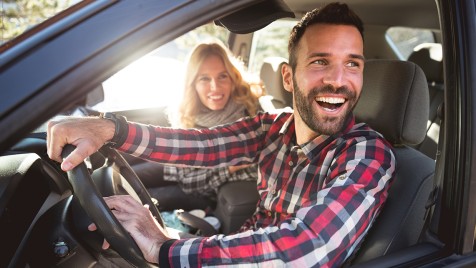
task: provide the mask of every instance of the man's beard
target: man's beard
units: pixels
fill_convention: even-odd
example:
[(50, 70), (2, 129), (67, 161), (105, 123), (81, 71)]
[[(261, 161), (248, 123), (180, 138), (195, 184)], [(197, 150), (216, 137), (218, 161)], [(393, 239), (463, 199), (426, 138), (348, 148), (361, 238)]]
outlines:
[[(342, 131), (344, 125), (352, 114), (352, 111), (358, 99), (354, 91), (349, 90), (346, 86), (341, 87), (337, 89), (330, 85), (325, 85), (321, 87), (313, 88), (307, 96), (300, 90), (294, 78), (293, 77), (294, 91), (294, 97), (296, 108), (305, 124), (311, 129), (319, 134), (332, 135)], [(348, 103), (347, 109), (338, 116), (332, 117), (325, 115), (319, 114), (318, 111), (314, 111), (314, 107), (313, 105), (316, 101), (315, 99), (317, 95), (323, 93), (331, 93), (343, 95)]]

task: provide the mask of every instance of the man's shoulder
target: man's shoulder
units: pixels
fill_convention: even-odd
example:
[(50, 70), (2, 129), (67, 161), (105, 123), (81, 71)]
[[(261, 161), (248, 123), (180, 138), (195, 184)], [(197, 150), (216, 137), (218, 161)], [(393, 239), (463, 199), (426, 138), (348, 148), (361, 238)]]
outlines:
[(390, 144), (385, 138), (382, 134), (372, 128), (366, 123), (355, 123), (350, 130), (342, 135), (348, 139), (367, 140), (376, 140), (374, 139), (382, 140), (390, 146)]
[(359, 123), (355, 123), (352, 127), (349, 132), (352, 132), (365, 131), (379, 133), (371, 127), (366, 123), (365, 122), (361, 122)]
[(386, 152), (385, 155), (392, 156), (388, 159), (394, 159), (393, 154), (394, 156), (394, 148), (390, 142), (380, 133), (373, 129), (366, 123), (356, 123), (350, 130), (342, 134), (338, 139), (336, 145), (341, 151), (346, 151), (350, 150), (355, 152), (360, 151), (363, 156), (362, 151), (363, 150), (371, 152), (369, 155)]

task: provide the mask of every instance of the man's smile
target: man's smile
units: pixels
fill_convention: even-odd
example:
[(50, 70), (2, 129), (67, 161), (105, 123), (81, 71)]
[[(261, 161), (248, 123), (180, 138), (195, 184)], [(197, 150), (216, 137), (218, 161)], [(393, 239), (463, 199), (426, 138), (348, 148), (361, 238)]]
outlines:
[(328, 112), (337, 112), (343, 105), (347, 100), (346, 98), (333, 96), (334, 97), (329, 97), (321, 96), (315, 98), (317, 105), (325, 111)]

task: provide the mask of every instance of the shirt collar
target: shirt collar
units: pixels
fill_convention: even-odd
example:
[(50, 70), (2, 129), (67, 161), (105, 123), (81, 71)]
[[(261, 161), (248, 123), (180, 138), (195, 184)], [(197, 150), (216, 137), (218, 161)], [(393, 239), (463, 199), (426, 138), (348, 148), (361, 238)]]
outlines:
[[(352, 129), (355, 124), (355, 116), (351, 115), (342, 131), (336, 134), (331, 136), (325, 135), (320, 135), (315, 138), (307, 143), (300, 146), (303, 151), (307, 156), (309, 158), (313, 158), (313, 151), (319, 151), (325, 146), (337, 138), (347, 133)], [(289, 146), (293, 146), (297, 145), (295, 135), (294, 114), (290, 114), (290, 115), (285, 122), (279, 131), (280, 135), (284, 135), (283, 139), (284, 143)]]
[(294, 123), (294, 115), (292, 112), (281, 128), (279, 132), (282, 135), (286, 135), (284, 134), (289, 133), (288, 130), (289, 126)]

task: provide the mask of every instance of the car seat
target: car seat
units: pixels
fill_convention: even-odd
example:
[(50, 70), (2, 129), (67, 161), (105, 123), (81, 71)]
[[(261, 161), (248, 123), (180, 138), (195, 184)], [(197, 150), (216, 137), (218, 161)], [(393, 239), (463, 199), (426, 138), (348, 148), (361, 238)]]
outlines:
[(257, 203), (259, 199), (259, 195), (257, 189), (256, 181), (234, 181), (223, 184), (218, 191), (217, 200), (217, 206), (213, 214), (221, 221), (221, 233), (228, 234), (236, 232), (242, 225), (246, 219), (250, 218), (257, 208)]
[(423, 142), (415, 146), (415, 148), (432, 158), (436, 159), (437, 146), (438, 142), (440, 127), (440, 119), (438, 115), (438, 108), (442, 105), (444, 97), (443, 67), (442, 56), (442, 49), (441, 44), (435, 43), (423, 43), (415, 48), (412, 54), (409, 56), (408, 61), (414, 62), (422, 68), (426, 76), (429, 90), (430, 104), (429, 116), (427, 124), (427, 131), (426, 136)]
[(361, 263), (399, 250), (418, 243), (419, 236), (423, 229), (425, 221), (424, 217), (426, 210), (425, 206), (433, 186), (433, 179), (435, 167), (435, 161), (429, 157), (412, 147), (425, 139), (429, 109), (429, 94), (427, 80), (421, 68), (413, 62), (393, 60), (370, 60), (365, 63), (364, 76), (364, 83), (360, 99), (354, 110), (356, 121), (368, 123), (373, 129), (381, 133), (393, 146), (396, 159), (396, 173), (388, 194), (388, 198), (381, 212), (351, 260), (352, 264)]
[(287, 63), (287, 59), (280, 57), (266, 57), (263, 62), (260, 72), (260, 77), (264, 84), (267, 95), (260, 97), (260, 104), (264, 111), (268, 112), (272, 112), (277, 109), (280, 109), (293, 106), (292, 101), (292, 93), (285, 90), (283, 83), (282, 72), (281, 74), (282, 65)]

